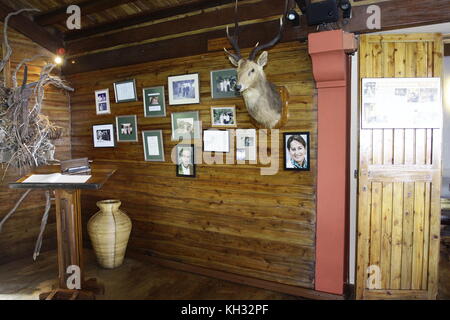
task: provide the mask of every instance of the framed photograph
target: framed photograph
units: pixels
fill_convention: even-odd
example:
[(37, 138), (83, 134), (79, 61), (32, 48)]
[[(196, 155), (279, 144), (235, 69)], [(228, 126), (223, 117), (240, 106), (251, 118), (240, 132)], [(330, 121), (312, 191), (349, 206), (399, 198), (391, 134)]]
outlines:
[(176, 171), (176, 175), (184, 177), (195, 177), (195, 173), (194, 152), (194, 145), (193, 144), (189, 145), (176, 145), (176, 164), (177, 162)]
[(256, 129), (236, 129), (236, 160), (241, 161), (256, 161), (257, 143)]
[(109, 114), (111, 113), (110, 106), (109, 89), (103, 89), (99, 90), (95, 91), (96, 113), (98, 115), (105, 114)]
[(437, 128), (441, 127), (442, 117), (441, 78), (364, 78), (362, 81), (362, 102), (361, 125), (362, 129), (369, 128)]
[(116, 116), (117, 140), (119, 142), (134, 142), (138, 141), (137, 128), (137, 120), (136, 115), (125, 115), (121, 116)]
[(220, 70), (211, 71), (211, 95), (213, 99), (231, 98), (240, 96), (239, 91), (234, 90), (237, 83), (237, 73), (236, 69), (224, 69)]
[(237, 126), (236, 119), (236, 110), (235, 106), (214, 106), (212, 107), (211, 108), (211, 126), (214, 127), (235, 127)]
[(144, 112), (144, 117), (166, 117), (165, 95), (164, 90), (164, 86), (158, 86), (160, 87), (143, 88)]
[(198, 73), (194, 74), (189, 74), (185, 75), (175, 76), (168, 77), (169, 99), (169, 105), (195, 104), (200, 102), (199, 83), (199, 77)]
[(164, 150), (162, 130), (148, 130), (146, 131), (142, 131), (143, 144), (144, 148), (144, 155), (145, 161), (158, 161), (165, 162), (164, 155)]
[(114, 84), (115, 97), (116, 103), (120, 103), (127, 102), (137, 101), (137, 97), (135, 81), (134, 79), (130, 79), (132, 80), (127, 80), (116, 82)]
[(229, 131), (225, 130), (205, 130), (203, 133), (204, 152), (222, 152), (226, 153), (230, 152)]
[(181, 138), (190, 139), (188, 138), (195, 139), (200, 139), (199, 111), (188, 111), (186, 112), (176, 112), (171, 114), (172, 130), (172, 140), (179, 140), (181, 136)]
[(284, 170), (292, 170), (309, 171), (310, 169), (309, 154), (310, 136), (310, 132), (288, 132), (284, 134)]
[(114, 137), (114, 129), (113, 124), (106, 124), (102, 125), (94, 125), (93, 128), (93, 135), (94, 147), (113, 147), (115, 146)]

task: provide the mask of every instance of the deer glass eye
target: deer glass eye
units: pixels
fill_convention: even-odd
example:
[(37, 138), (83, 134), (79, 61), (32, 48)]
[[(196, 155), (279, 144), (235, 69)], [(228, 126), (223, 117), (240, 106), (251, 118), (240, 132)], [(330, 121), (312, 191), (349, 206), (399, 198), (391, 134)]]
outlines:
[(248, 76), (249, 76), (256, 70), (252, 69), (253, 70), (249, 71)]

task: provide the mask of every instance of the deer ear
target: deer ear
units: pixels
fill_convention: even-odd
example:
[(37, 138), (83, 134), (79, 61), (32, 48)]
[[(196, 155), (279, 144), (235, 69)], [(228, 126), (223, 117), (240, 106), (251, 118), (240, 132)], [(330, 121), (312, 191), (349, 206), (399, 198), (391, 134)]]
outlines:
[(267, 51), (263, 51), (260, 56), (259, 56), (257, 60), (257, 64), (262, 67), (263, 67), (267, 64), (268, 60), (268, 53)]
[(237, 60), (232, 56), (230, 55), (228, 55), (228, 58), (232, 64), (236, 67), (238, 67), (238, 65), (239, 65)]

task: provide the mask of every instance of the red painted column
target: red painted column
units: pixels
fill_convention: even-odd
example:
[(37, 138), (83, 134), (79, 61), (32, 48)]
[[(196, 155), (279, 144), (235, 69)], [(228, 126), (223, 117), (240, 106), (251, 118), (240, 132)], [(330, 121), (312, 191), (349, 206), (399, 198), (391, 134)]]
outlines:
[(348, 236), (348, 206), (349, 146), (350, 142), (349, 137), (349, 93), (350, 81), (348, 71), (349, 66), (347, 53), (356, 51), (356, 42), (353, 34), (346, 33), (341, 30), (310, 33), (308, 39), (309, 50), (312, 60), (314, 76), (318, 90), (318, 129), (317, 196), (316, 255), (315, 280), (315, 290), (336, 294), (343, 294), (348, 268), (347, 240)]

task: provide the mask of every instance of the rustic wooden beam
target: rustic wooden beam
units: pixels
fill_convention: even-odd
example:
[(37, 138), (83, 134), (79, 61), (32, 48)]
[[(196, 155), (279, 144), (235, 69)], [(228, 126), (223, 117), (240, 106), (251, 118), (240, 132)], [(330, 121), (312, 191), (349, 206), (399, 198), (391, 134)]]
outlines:
[(65, 34), (65, 40), (70, 41), (84, 38), (89, 36), (123, 28), (139, 24), (153, 21), (187, 13), (211, 8), (231, 3), (230, 0), (203, 0), (197, 3), (191, 3), (175, 7), (163, 9), (156, 11), (147, 11), (130, 16), (121, 20), (99, 24), (92, 27), (79, 30), (70, 31)]
[[(12, 17), (9, 21), (9, 25), (17, 31), (21, 33), (29, 38), (33, 41), (52, 52), (56, 53), (57, 49), (64, 47), (64, 44), (62, 39), (50, 33), (45, 29), (32, 21), (27, 17), (23, 15), (19, 15)], [(17, 11), (0, 2), (0, 20), (4, 21), (4, 20), (9, 13)]]
[[(86, 0), (75, 4), (80, 7), (82, 16), (98, 12), (127, 3), (134, 2), (129, 0)], [(69, 4), (53, 10), (39, 14), (34, 17), (34, 21), (41, 26), (45, 26), (55, 24), (64, 21), (68, 16), (66, 11)]]
[[(198, 34), (132, 46), (80, 56), (74, 59), (75, 63), (68, 63), (62, 71), (66, 74), (70, 74), (119, 66), (130, 65), (150, 61), (194, 55), (208, 52), (208, 41), (219, 38), (225, 38), (225, 30), (217, 30)], [(378, 3), (381, 9), (381, 30), (369, 30), (366, 23), (369, 16), (366, 12), (368, 5), (354, 7), (353, 19), (344, 27), (344, 31), (353, 32), (357, 34), (364, 33), (438, 23), (450, 22), (450, 0), (410, 0), (406, 3), (400, 0), (394, 0)], [(272, 36), (278, 25), (278, 21), (267, 22), (243, 26), (239, 41), (242, 48), (253, 46), (255, 41), (264, 41)], [(301, 24), (297, 28), (287, 24), (281, 42), (292, 41), (302, 41), (306, 40), (308, 33), (316, 31), (314, 27), (306, 27), (305, 17), (301, 16)], [(177, 23), (176, 19), (173, 23)]]
[[(235, 13), (234, 6), (220, 10), (216, 10), (197, 15), (185, 17), (174, 21), (163, 22), (156, 25), (152, 25), (131, 29), (122, 30), (108, 35), (107, 37), (103, 36), (98, 36), (67, 43), (67, 51), (70, 56), (106, 48), (110, 48), (128, 43), (135, 43), (144, 41), (148, 39), (157, 39), (166, 36), (189, 32), (222, 25), (230, 24), (234, 22)], [(261, 2), (246, 4), (239, 7), (239, 19), (243, 21), (248, 21), (267, 18), (283, 14), (284, 10), (284, 0), (266, 0)]]

